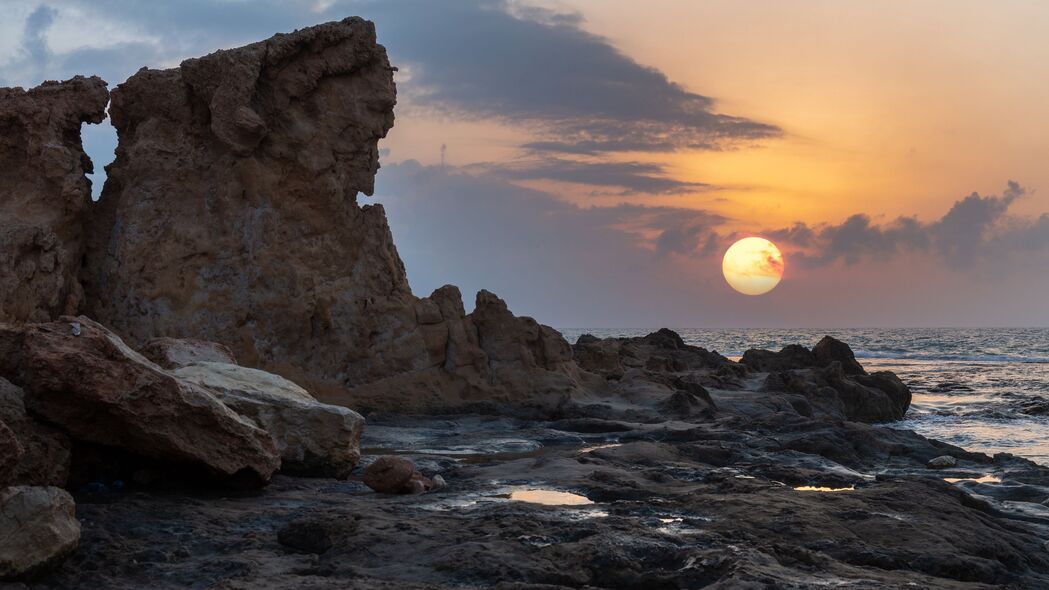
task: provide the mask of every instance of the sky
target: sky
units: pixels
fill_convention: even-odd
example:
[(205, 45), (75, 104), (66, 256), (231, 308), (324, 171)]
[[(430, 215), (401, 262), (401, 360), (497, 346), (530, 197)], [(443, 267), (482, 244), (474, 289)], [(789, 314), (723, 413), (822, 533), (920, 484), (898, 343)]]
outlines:
[[(166, 3), (126, 0), (0, 0), (0, 85), (34, 86), (44, 80), (98, 73), (114, 87), (141, 67), (175, 67), (183, 59), (263, 39), (273, 34), (352, 15), (372, 19), (395, 67), (399, 94), (395, 127), (383, 142), (376, 194), (360, 201), (383, 203), (414, 291), (421, 296), (446, 283), (459, 284), (468, 299), (482, 287), (503, 296), (513, 310), (560, 328), (1049, 326), (1049, 65), (1049, 3), (1021, 1), (727, 1), (653, 0), (639, 11), (636, 2), (615, 0), (381, 0), (188, 0)], [(748, 235), (769, 238), (784, 252), (784, 278), (773, 291), (755, 298), (734, 292), (721, 275), (721, 257), (733, 242)], [(117, 139), (108, 123), (84, 128), (85, 147), (96, 162), (96, 193)]]

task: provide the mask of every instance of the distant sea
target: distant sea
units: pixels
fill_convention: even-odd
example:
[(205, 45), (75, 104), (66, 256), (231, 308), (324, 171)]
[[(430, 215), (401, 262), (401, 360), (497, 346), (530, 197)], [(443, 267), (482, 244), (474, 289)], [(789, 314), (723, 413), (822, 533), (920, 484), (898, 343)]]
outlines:
[[(713, 350), (736, 360), (750, 347), (777, 350), (788, 344), (796, 343), (811, 347), (824, 335), (830, 335), (849, 344), (864, 367), (870, 371), (891, 370), (908, 384), (915, 397), (904, 420), (889, 425), (895, 428), (910, 429), (926, 436), (977, 451), (989, 453), (1007, 452), (1026, 457), (1044, 465), (1049, 465), (1049, 328), (1013, 329), (922, 329), (736, 330), (676, 330), (687, 343)], [(599, 337), (643, 336), (652, 330), (610, 329), (561, 329), (562, 334), (573, 344), (580, 334), (589, 333)]]

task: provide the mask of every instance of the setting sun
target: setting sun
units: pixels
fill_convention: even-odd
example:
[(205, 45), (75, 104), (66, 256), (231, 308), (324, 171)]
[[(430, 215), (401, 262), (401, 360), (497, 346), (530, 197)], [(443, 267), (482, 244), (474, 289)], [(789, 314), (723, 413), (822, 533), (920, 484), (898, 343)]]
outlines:
[(771, 291), (781, 280), (784, 269), (783, 257), (780, 251), (772, 242), (760, 237), (747, 237), (736, 242), (726, 251), (723, 261), (723, 274), (729, 285), (738, 292), (748, 295), (760, 295)]

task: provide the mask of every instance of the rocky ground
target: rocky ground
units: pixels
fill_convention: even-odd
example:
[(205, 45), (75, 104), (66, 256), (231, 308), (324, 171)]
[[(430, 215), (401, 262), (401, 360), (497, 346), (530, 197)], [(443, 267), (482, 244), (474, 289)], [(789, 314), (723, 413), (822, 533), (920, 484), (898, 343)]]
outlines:
[[(553, 408), (486, 406), (479, 412), (428, 416), (371, 413), (362, 443), (363, 463), (348, 480), (278, 477), (258, 492), (86, 489), (74, 494), (83, 531), (79, 550), (59, 568), (28, 585), (35, 588), (457, 588), (515, 587), (618, 588), (1049, 588), (1049, 507), (1049, 469), (1006, 454), (990, 457), (929, 440), (916, 434), (824, 415), (804, 416), (793, 407), (789, 394), (760, 391), (769, 374), (745, 368), (738, 387), (708, 388), (710, 407), (692, 416), (670, 416), (665, 393), (636, 387), (631, 397), (617, 391)], [(426, 475), (441, 474), (448, 486), (423, 495), (378, 495), (359, 482), (362, 469), (379, 455), (409, 456)], [(718, 368), (673, 371), (674, 378), (715, 379)], [(649, 346), (653, 357), (680, 357), (683, 351)], [(672, 374), (648, 371), (649, 379)]]

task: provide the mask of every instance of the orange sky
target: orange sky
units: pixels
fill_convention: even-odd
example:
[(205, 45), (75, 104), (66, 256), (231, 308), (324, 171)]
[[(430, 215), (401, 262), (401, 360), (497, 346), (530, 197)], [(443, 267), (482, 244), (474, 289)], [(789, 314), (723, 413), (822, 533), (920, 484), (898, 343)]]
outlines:
[[(903, 214), (931, 220), (942, 215), (955, 201), (973, 191), (996, 193), (1009, 178), (1034, 189), (1010, 210), (1017, 214), (1037, 214), (1048, 209), (1049, 197), (1037, 187), (1049, 186), (1049, 144), (1044, 135), (1049, 126), (1049, 76), (1040, 75), (1049, 46), (1042, 24), (1049, 21), (1049, 2), (753, 2), (666, 0), (658, 10), (637, 10), (637, 3), (620, 0), (560, 0), (545, 3), (558, 10), (579, 10), (585, 18), (584, 29), (602, 36), (639, 63), (658, 68), (687, 89), (716, 98), (720, 111), (778, 125), (786, 131), (783, 138), (723, 152), (688, 151), (669, 154), (620, 154), (619, 159), (664, 163), (676, 178), (720, 185), (722, 190), (688, 195), (646, 196), (633, 201), (711, 209), (732, 218), (729, 229), (772, 227), (794, 222), (836, 222), (860, 210), (883, 222)], [(449, 159), (457, 165), (514, 158), (524, 130), (506, 126), (417, 117), (403, 111), (388, 146), (398, 155), (436, 163), (440, 142), (449, 144)], [(608, 204), (623, 197), (596, 199), (563, 189), (558, 194), (581, 203)]]

